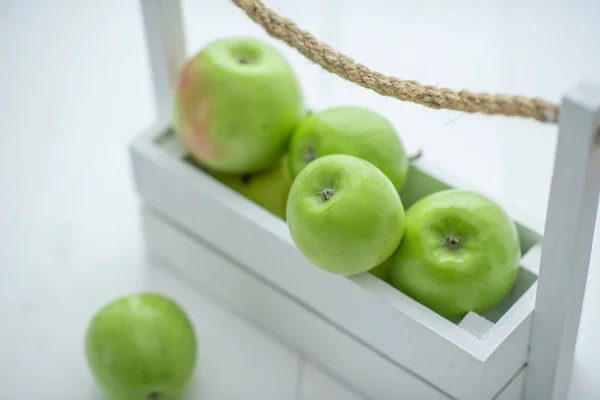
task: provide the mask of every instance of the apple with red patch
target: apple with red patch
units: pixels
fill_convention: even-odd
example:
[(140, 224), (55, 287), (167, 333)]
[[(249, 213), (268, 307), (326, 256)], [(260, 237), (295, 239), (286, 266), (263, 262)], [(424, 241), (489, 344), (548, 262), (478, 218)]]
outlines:
[(285, 153), (291, 133), (304, 117), (306, 113), (301, 85), (289, 63), (277, 49), (261, 41), (249, 38), (225, 38), (209, 44), (187, 61), (180, 73), (174, 94), (173, 121), (175, 133), (194, 159), (214, 171), (233, 174), (251, 174), (266, 170), (276, 164)]

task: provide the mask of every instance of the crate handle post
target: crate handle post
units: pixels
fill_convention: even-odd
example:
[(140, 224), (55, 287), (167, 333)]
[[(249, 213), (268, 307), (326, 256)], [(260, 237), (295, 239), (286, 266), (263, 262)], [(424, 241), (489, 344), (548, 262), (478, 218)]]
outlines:
[(600, 85), (585, 81), (566, 93), (561, 106), (561, 114), (553, 175), (550, 191), (532, 330), (530, 356), (525, 383), (524, 398), (528, 400), (563, 400), (567, 398), (571, 377), (574, 353), (592, 247), (600, 186)]
[(150, 64), (156, 112), (160, 121), (170, 120), (172, 95), (173, 87), (180, 69), (186, 60), (186, 48), (181, 4), (180, 0), (140, 0), (141, 9), (147, 48)]

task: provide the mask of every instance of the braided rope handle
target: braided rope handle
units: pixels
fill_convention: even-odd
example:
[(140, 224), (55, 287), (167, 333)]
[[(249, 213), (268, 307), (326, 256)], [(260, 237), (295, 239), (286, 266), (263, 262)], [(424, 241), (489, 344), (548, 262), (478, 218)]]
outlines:
[(254, 21), (263, 27), (269, 35), (286, 43), (297, 50), (308, 59), (319, 65), (324, 69), (360, 86), (373, 90), (381, 95), (393, 97), (403, 101), (408, 101), (435, 109), (445, 109), (473, 113), (531, 118), (546, 123), (558, 123), (558, 106), (542, 99), (519, 96), (493, 95), (485, 93), (473, 93), (466, 90), (456, 91), (451, 89), (422, 84), (413, 80), (403, 80), (374, 71), (319, 41), (308, 32), (302, 30), (292, 21), (279, 15), (267, 7), (259, 0), (231, 0), (239, 7)]

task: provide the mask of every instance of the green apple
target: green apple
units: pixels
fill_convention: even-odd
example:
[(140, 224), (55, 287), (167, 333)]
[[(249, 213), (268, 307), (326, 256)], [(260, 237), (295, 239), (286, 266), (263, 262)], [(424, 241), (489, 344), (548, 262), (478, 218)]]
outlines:
[(319, 157), (334, 154), (343, 154), (352, 155), (367, 160), (380, 169), (392, 182), (398, 192), (402, 189), (407, 177), (409, 166), (409, 160), (406, 154), (404, 146), (395, 128), (384, 116), (365, 108), (353, 106), (340, 106), (314, 113), (303, 120), (293, 133), (289, 150), (289, 161), (292, 178), (295, 178), (306, 165)]
[(275, 163), (285, 153), (291, 134), (296, 126), (305, 116), (305, 106), (300, 83), (289, 63), (277, 49), (261, 41), (249, 38), (225, 38), (209, 44), (188, 60), (182, 69), (175, 89), (173, 111), (173, 124), (175, 133), (193, 157), (212, 170), (240, 175), (255, 173), (266, 169)]
[(334, 274), (351, 275), (365, 272), (380, 264), (390, 256), (398, 246), (402, 238), (404, 227), (404, 209), (400, 197), (391, 181), (376, 167), (368, 161), (353, 156), (337, 154), (320, 157), (305, 167), (292, 183), (287, 204), (287, 222), (293, 240), (304, 256), (314, 264)]
[(457, 322), (470, 311), (483, 313), (491, 309), (509, 293), (517, 276), (521, 254), (519, 237), (515, 224), (502, 207), (487, 197), (472, 191), (453, 189), (448, 189), (425, 196), (408, 208), (405, 218), (405, 230), (402, 242), (392, 257), (390, 271), (393, 286), (448, 319)]
[(112, 400), (177, 400), (186, 389), (195, 369), (197, 350), (195, 331), (188, 317), (182, 308), (172, 300), (159, 294), (151, 293), (136, 293), (116, 299), (102, 307), (93, 317), (86, 331), (85, 348), (88, 365), (95, 380), (104, 393)]
[(237, 175), (209, 172), (212, 176), (270, 212), (284, 220), (286, 217), (286, 204), (291, 184), (291, 180), (287, 166), (287, 157), (285, 156), (280, 159), (276, 165), (265, 171), (256, 174), (246, 175)]

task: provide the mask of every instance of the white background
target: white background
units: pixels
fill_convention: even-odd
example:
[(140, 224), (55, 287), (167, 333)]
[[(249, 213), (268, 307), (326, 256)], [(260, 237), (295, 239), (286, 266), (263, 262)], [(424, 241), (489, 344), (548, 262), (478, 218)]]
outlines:
[[(200, 362), (189, 398), (213, 400), (313, 400), (360, 399), (313, 366), (304, 364), (296, 355), (146, 259), (138, 225), (137, 199), (132, 186), (127, 144), (153, 121), (153, 105), (138, 1), (129, 0), (0, 0), (0, 400), (98, 400), (103, 398), (89, 374), (82, 351), (85, 327), (94, 311), (113, 298), (141, 290), (156, 290), (176, 298), (187, 308), (197, 327), (201, 347)], [(422, 0), (267, 0), (267, 4), (358, 61), (387, 74), (458, 89), (539, 96), (558, 103), (563, 92), (582, 78), (600, 80), (600, 2), (593, 0)], [(371, 107), (391, 118), (410, 151), (423, 148), (427, 157), (544, 220), (557, 128), (533, 121), (436, 111), (382, 97), (326, 73), (280, 43), (273, 41), (227, 0), (189, 0), (184, 3), (190, 53), (217, 38), (236, 35), (253, 35), (279, 46), (293, 64), (304, 85), (309, 103), (316, 109), (338, 104), (357, 104)], [(597, 305), (600, 301), (600, 256), (596, 239), (576, 355), (571, 400), (597, 400), (600, 396), (600, 353)]]

